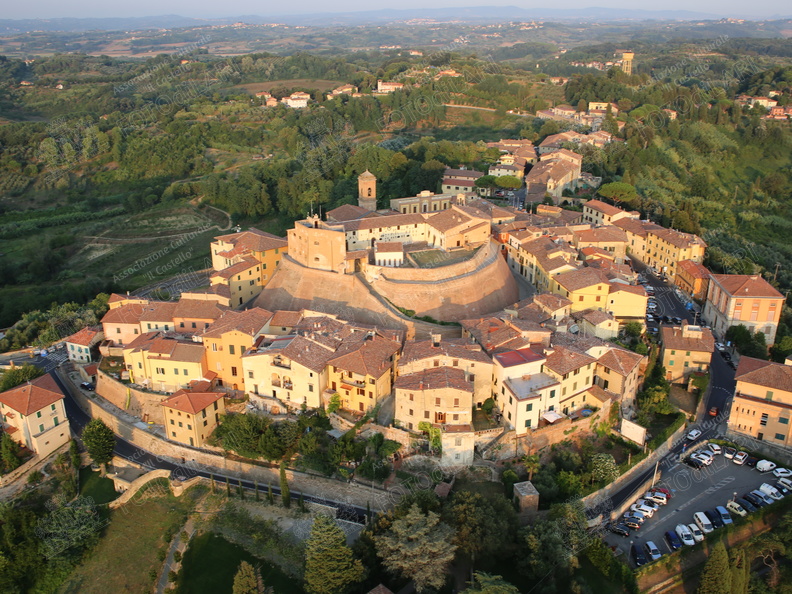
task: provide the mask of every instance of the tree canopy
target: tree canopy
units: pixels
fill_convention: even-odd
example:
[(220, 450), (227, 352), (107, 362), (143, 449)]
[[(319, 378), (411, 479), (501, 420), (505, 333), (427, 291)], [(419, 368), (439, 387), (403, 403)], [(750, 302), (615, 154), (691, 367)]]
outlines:
[(305, 585), (308, 592), (312, 594), (341, 594), (362, 579), (364, 570), (361, 562), (353, 557), (351, 549), (346, 545), (346, 537), (333, 518), (319, 513), (314, 519), (311, 534), (306, 543)]

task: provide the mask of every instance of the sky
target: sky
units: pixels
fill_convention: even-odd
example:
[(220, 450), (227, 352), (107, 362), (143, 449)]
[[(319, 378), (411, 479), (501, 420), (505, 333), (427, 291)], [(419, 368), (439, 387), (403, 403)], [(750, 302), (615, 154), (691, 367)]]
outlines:
[[(266, 15), (375, 10), (381, 8), (432, 8), (470, 6), (516, 6), (529, 9), (543, 3), (502, 0), (401, 0), (391, 3), (374, 3), (369, 0), (337, 0), (331, 4), (324, 0), (304, 0), (298, 3), (286, 3), (273, 0), (229, 0), (222, 2), (211, 0), (138, 0), (134, 2), (109, 2), (105, 0), (74, 0), (67, 2), (60, 0), (32, 0), (28, 2), (13, 2), (6, 0), (0, 15), (0, 19), (75, 17), (134, 17), (170, 14), (200, 18), (231, 17), (241, 15)], [(724, 16), (750, 16), (755, 19), (779, 13), (778, 4), (764, 3), (749, 6), (742, 0), (667, 0), (663, 3), (622, 0), (567, 0), (561, 7), (571, 9), (592, 7), (623, 8), (654, 10), (683, 10), (708, 13)]]

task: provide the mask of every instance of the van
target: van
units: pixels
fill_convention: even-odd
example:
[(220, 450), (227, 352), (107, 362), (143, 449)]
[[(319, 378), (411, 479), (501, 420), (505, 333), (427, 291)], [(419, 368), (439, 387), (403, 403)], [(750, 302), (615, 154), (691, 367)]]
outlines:
[(785, 478), (781, 478), (777, 481), (785, 487), (790, 490), (792, 490), (792, 480)]
[(761, 492), (769, 496), (773, 499), (777, 501), (782, 499), (784, 497), (775, 488), (767, 483), (762, 483), (759, 489)]
[(708, 534), (713, 531), (713, 527), (711, 523), (707, 517), (703, 512), (696, 512), (693, 517), (696, 524), (704, 534)]

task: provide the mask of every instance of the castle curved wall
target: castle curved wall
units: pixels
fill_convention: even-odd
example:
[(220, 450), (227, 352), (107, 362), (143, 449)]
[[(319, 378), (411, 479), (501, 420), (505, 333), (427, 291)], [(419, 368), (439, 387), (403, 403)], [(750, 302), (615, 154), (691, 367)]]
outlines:
[(435, 268), (407, 268), (383, 267), (368, 265), (366, 270), (367, 276), (370, 279), (376, 276), (383, 276), (391, 280), (402, 281), (422, 282), (444, 280), (473, 272), (481, 266), (489, 258), (498, 251), (497, 245), (492, 241), (485, 243), (469, 260)]

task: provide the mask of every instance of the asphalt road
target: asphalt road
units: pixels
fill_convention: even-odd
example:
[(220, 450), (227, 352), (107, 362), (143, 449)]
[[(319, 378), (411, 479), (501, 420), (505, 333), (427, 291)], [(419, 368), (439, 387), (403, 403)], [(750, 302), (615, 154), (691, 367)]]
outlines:
[[(116, 444), (114, 453), (118, 456), (136, 463), (150, 469), (163, 469), (171, 471), (171, 476), (175, 479), (186, 480), (195, 476), (200, 476), (208, 479), (213, 477), (217, 481), (222, 483), (227, 477), (234, 488), (239, 484), (237, 478), (224, 475), (222, 469), (217, 469), (212, 472), (201, 470), (185, 465), (177, 464), (166, 460), (134, 445), (116, 435)], [(76, 434), (80, 434), (90, 418), (77, 404), (72, 397), (72, 386), (67, 382), (63, 382), (56, 373), (50, 374), (66, 396), (64, 402), (71, 428)], [(367, 515), (366, 509), (340, 502), (304, 494), (304, 501), (334, 507), (338, 510), (337, 517), (343, 519), (360, 523), (365, 523)], [(255, 485), (253, 481), (242, 480), (242, 487), (251, 491), (255, 489)], [(273, 494), (280, 496), (280, 488), (276, 485), (272, 485)], [(299, 499), (299, 493), (291, 492), (291, 498), (296, 501)]]
[[(725, 431), (728, 412), (735, 387), (734, 372), (726, 363), (720, 354), (716, 352), (712, 357), (709, 395), (704, 407), (702, 417), (697, 419), (695, 426), (702, 431), (701, 440), (721, 436)], [(655, 299), (658, 304), (658, 315), (662, 316), (677, 317), (692, 323), (695, 317), (692, 312), (686, 309), (685, 305), (675, 292), (673, 285), (645, 272), (645, 267), (640, 262), (633, 260), (634, 269), (645, 274), (655, 291)], [(617, 492), (611, 496), (613, 507), (618, 507), (629, 499), (636, 499), (644, 493), (638, 493), (638, 487), (650, 478), (655, 471), (653, 467), (636, 477)], [(660, 462), (658, 469), (665, 474), (676, 465), (686, 446), (686, 440), (682, 439), (672, 447), (668, 454)], [(713, 418), (706, 415), (712, 406), (717, 406), (720, 411), (719, 415)], [(655, 323), (648, 326), (659, 326)]]

